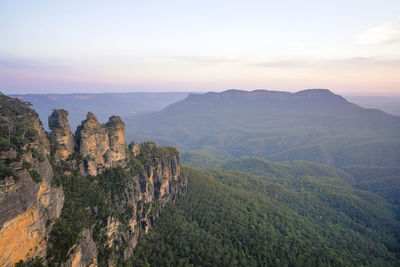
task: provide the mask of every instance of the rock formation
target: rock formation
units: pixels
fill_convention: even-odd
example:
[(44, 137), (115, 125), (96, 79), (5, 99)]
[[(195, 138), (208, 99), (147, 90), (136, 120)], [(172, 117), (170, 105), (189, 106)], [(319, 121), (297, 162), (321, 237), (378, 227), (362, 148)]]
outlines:
[[(122, 219), (114, 215), (109, 215), (105, 221), (98, 221), (95, 227), (100, 228), (100, 233), (96, 234), (104, 237), (103, 243), (96, 243), (97, 247), (107, 251), (107, 257), (106, 262), (98, 262), (99, 252), (95, 252), (90, 243), (95, 239), (93, 231), (86, 228), (84, 238), (73, 246), (77, 248), (70, 253), (67, 263), (73, 263), (72, 266), (88, 266), (95, 263), (93, 266), (100, 265), (107, 265), (112, 266), (120, 260), (127, 260), (132, 254), (135, 247), (139, 241), (141, 236), (147, 233), (154, 223), (155, 219), (159, 216), (163, 209), (169, 202), (173, 202), (182, 194), (186, 193), (187, 183), (186, 177), (180, 177), (180, 157), (178, 152), (172, 148), (159, 148), (152, 142), (146, 142), (138, 145), (140, 152), (135, 159), (142, 161), (144, 169), (136, 174), (127, 179), (123, 187), (119, 188), (113, 196), (113, 206), (118, 214), (122, 215)], [(127, 165), (126, 170), (132, 171), (133, 166)], [(107, 170), (102, 174), (107, 176)]]
[(51, 132), (51, 137), (55, 145), (55, 156), (54, 154), (56, 160), (65, 160), (74, 152), (75, 146), (74, 138), (71, 131), (69, 123), (67, 117), (69, 112), (59, 109), (61, 110), (54, 110), (48, 121)]
[(140, 146), (134, 142), (131, 142), (129, 145), (129, 150), (132, 155), (136, 157), (139, 154), (140, 150)]
[[(161, 148), (152, 142), (137, 144), (132, 142), (129, 147), (125, 144), (125, 125), (119, 117), (113, 115), (106, 124), (100, 124), (94, 114), (89, 112), (87, 117), (77, 129), (75, 136), (71, 132), (67, 118), (68, 112), (64, 110), (55, 110), (49, 118), (50, 134), (49, 141), (36, 113), (30, 109), (28, 104), (0, 94), (0, 132), (1, 136), (0, 169), (0, 266), (12, 266), (20, 261), (33, 260), (37, 259), (46, 265), (59, 266), (114, 266), (130, 257), (141, 236), (146, 234), (166, 205), (176, 200), (178, 196), (186, 192), (188, 178), (180, 176), (180, 156), (178, 151), (172, 147)], [(87, 214), (89, 219), (80, 218), (81, 214)], [(77, 209), (81, 211), (69, 220)]]
[(69, 267), (69, 266), (76, 267), (80, 266), (84, 267), (89, 266), (98, 266), (97, 253), (98, 253), (97, 249), (96, 244), (93, 240), (91, 234), (89, 230), (85, 229), (82, 233), (82, 238), (79, 244), (74, 245), (70, 252), (70, 256), (66, 262), (62, 264), (62, 266)]
[(98, 174), (98, 169), (110, 168), (114, 166), (123, 164), (127, 157), (126, 151), (127, 147), (125, 143), (125, 125), (119, 117), (115, 116), (110, 117), (109, 121), (104, 125), (100, 124), (94, 114), (88, 111), (87, 117), (78, 128), (76, 132), (76, 138), (78, 145), (78, 149), (84, 160), (87, 173), (94, 176)]

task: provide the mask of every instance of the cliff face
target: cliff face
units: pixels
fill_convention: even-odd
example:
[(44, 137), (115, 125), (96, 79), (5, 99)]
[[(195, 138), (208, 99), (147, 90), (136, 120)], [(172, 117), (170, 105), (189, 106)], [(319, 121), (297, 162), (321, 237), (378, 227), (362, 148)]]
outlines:
[(0, 266), (11, 266), (20, 261), (39, 259), (42, 263), (55, 266), (112, 266), (129, 258), (141, 236), (147, 233), (165, 206), (187, 191), (187, 178), (180, 175), (180, 154), (172, 147), (161, 148), (150, 142), (139, 144), (132, 143), (129, 147), (125, 144), (125, 126), (119, 117), (112, 116), (106, 124), (100, 124), (90, 111), (73, 136), (67, 118), (68, 112), (56, 109), (49, 118), (51, 133), (47, 136), (35, 112), (25, 103), (0, 95), (2, 108), (0, 116), (0, 168)]
[(34, 257), (46, 257), (46, 242), (51, 230), (53, 222), (60, 216), (64, 200), (63, 190), (52, 186), (53, 173), (52, 168), (47, 158), (50, 154), (50, 146), (44, 130), (36, 113), (31, 110), (22, 102), (0, 95), (0, 99), (2, 108), (1, 113), (2, 122), (1, 126), (2, 134), (2, 144), (0, 154), (1, 171), (0, 184), (0, 266), (12, 266), (19, 261)]
[[(104, 214), (99, 206), (106, 203), (98, 203), (91, 205), (87, 210), (94, 219), (93, 223), (87, 224), (83, 232), (83, 237), (74, 244), (68, 254), (68, 258), (63, 266), (113, 266), (117, 263), (128, 259), (131, 255), (141, 236), (147, 233), (167, 204), (174, 201), (182, 194), (186, 193), (187, 179), (180, 176), (180, 155), (174, 148), (159, 148), (152, 142), (146, 142), (137, 146), (137, 156), (129, 153), (130, 160), (122, 167), (106, 169), (96, 177), (91, 177), (102, 190), (111, 186), (111, 190), (104, 190), (111, 200), (110, 203), (112, 212)], [(104, 180), (114, 176), (112, 184)]]

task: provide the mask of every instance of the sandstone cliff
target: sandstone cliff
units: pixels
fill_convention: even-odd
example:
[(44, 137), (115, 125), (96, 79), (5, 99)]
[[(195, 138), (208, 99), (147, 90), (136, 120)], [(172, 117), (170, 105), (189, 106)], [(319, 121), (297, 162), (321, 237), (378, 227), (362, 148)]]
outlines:
[(71, 131), (67, 116), (68, 116), (68, 112), (64, 110), (54, 110), (48, 121), (51, 132), (51, 138), (54, 143), (55, 149), (55, 154), (54, 156), (56, 160), (65, 160), (74, 152), (75, 148), (75, 143), (74, 138)]
[(76, 138), (78, 145), (78, 149), (84, 160), (87, 174), (92, 175), (97, 175), (100, 169), (114, 167), (120, 165), (124, 165), (127, 158), (125, 139), (125, 125), (119, 117), (115, 116), (110, 117), (109, 121), (104, 125), (100, 124), (93, 113), (89, 112), (86, 118), (78, 128), (76, 132)]
[(34, 257), (46, 257), (47, 240), (54, 221), (60, 216), (64, 200), (63, 189), (52, 186), (53, 173), (52, 168), (47, 158), (50, 154), (50, 146), (46, 134), (36, 113), (28, 108), (25, 103), (0, 95), (1, 107), (1, 141), (0, 162), (1, 166), (0, 189), (0, 266), (12, 266), (19, 261)]
[[(56, 266), (63, 262), (63, 266), (113, 266), (126, 260), (130, 257), (141, 236), (147, 233), (167, 204), (174, 201), (182, 194), (186, 193), (187, 179), (180, 175), (180, 155), (174, 148), (159, 148), (152, 142), (146, 142), (138, 145), (139, 153), (135, 156), (131, 152), (127, 155), (129, 159), (121, 166), (105, 169), (96, 176), (87, 176), (83, 182), (84, 186), (80, 186), (79, 194), (84, 191), (88, 198), (94, 198), (86, 203), (85, 213), (89, 216), (87, 218), (81, 217), (82, 237), (77, 239), (72, 245), (68, 243), (67, 247), (71, 247), (65, 252), (66, 258), (59, 252), (58, 248), (52, 250), (51, 256), (48, 260)], [(74, 200), (67, 198), (67, 207), (69, 201), (85, 202), (78, 197)], [(85, 187), (94, 186), (95, 182), (95, 191), (81, 189)], [(71, 187), (81, 185), (83, 181), (76, 181), (77, 184)], [(84, 182), (90, 180), (90, 185)], [(70, 232), (65, 231), (65, 236)], [(59, 229), (57, 224), (55, 229)]]
[(94, 114), (89, 112), (86, 118), (73, 135), (68, 122), (68, 112), (63, 110), (55, 110), (49, 118), (51, 133), (47, 136), (36, 113), (30, 109), (28, 104), (1, 95), (0, 135), (0, 266), (11, 266), (21, 260), (37, 261), (49, 266), (113, 266), (129, 258), (141, 236), (147, 233), (165, 206), (187, 191), (187, 178), (180, 175), (180, 156), (176, 149), (169, 147), (157, 147), (152, 141), (140, 144), (131, 143), (128, 147), (125, 143), (125, 125), (119, 117), (113, 115), (106, 124), (100, 124)]

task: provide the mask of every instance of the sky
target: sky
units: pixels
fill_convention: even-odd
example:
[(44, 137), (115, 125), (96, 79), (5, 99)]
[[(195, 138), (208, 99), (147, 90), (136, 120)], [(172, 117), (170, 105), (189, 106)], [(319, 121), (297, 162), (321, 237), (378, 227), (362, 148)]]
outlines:
[(333, 1), (309, 0), (254, 1), (164, 0), (103, 1), (99, 0), (40, 1), (0, 0), (0, 91), (4, 93), (78, 93), (147, 91), (152, 92), (179, 91), (223, 91), (231, 88), (249, 90), (258, 89), (296, 91), (309, 88), (327, 88), (339, 94), (388, 95), (400, 95), (400, 0), (337, 0)]

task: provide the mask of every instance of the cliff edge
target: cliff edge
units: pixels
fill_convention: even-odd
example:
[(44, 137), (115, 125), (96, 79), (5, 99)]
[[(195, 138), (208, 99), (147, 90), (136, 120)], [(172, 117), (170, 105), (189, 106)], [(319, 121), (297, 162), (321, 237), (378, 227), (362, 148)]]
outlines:
[(180, 156), (178, 151), (171, 147), (158, 147), (152, 141), (139, 144), (132, 143), (128, 146), (125, 142), (125, 125), (119, 117), (113, 115), (106, 124), (100, 124), (94, 114), (90, 112), (73, 135), (68, 122), (68, 111), (55, 109), (49, 119), (50, 134), (46, 133), (35, 111), (31, 109), (29, 104), (0, 94), (0, 135), (0, 266), (12, 266), (18, 263), (35, 263), (53, 266), (112, 266), (129, 258), (141, 236), (147, 233), (165, 206), (187, 191), (187, 178), (180, 175)]

